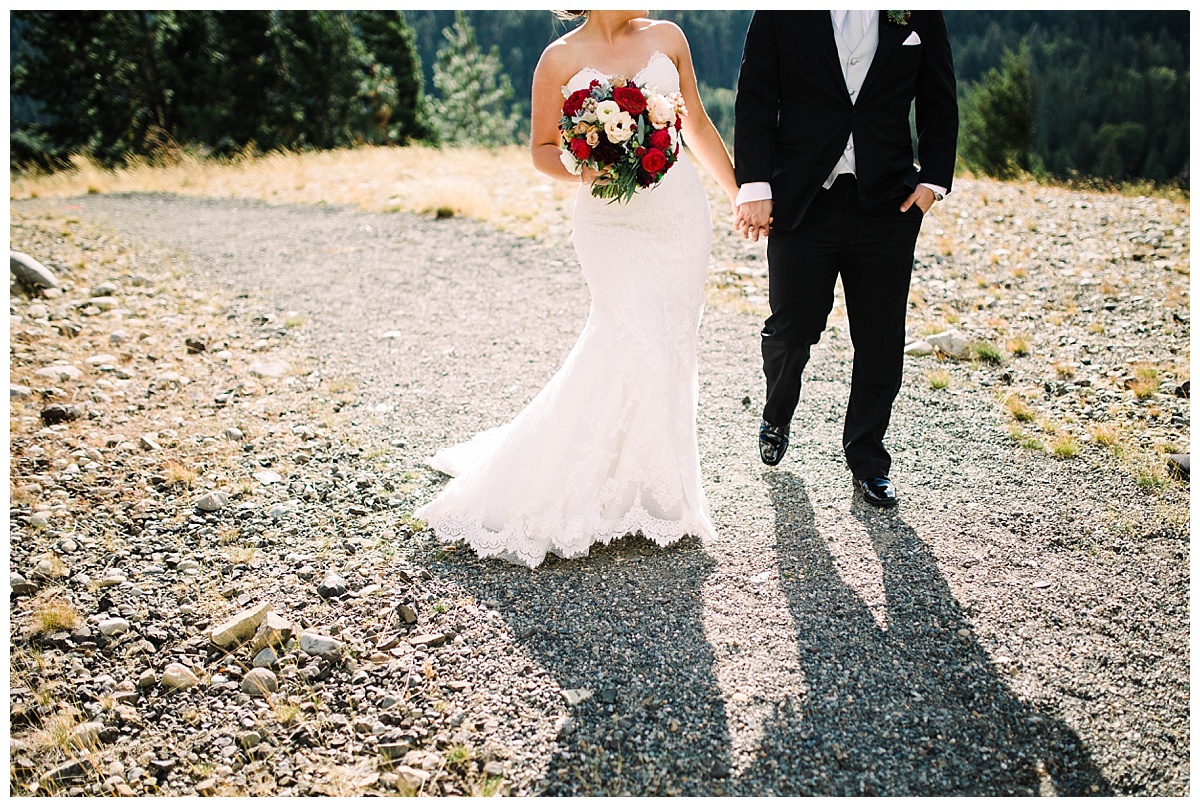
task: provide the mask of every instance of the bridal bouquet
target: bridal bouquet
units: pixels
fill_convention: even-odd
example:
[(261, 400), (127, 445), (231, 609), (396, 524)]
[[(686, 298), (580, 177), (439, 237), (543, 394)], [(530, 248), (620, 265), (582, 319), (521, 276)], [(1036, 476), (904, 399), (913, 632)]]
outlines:
[(568, 170), (577, 175), (587, 166), (602, 172), (608, 179), (607, 183), (593, 183), (591, 193), (596, 197), (627, 202), (639, 188), (647, 188), (659, 182), (678, 158), (681, 116), (687, 114), (682, 95), (678, 92), (667, 95), (654, 93), (620, 77), (607, 81), (593, 80), (588, 87), (572, 93), (564, 103), (559, 127), (563, 152), (560, 158)]

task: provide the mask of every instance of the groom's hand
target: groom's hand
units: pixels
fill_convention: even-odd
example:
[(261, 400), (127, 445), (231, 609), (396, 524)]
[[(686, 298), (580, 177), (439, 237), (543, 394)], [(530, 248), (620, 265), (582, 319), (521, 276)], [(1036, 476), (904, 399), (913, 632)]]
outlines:
[(934, 203), (935, 199), (933, 190), (923, 185), (918, 185), (914, 192), (907, 197), (900, 207), (900, 212), (906, 212), (914, 203), (920, 208), (923, 214), (928, 212)]
[(770, 227), (773, 220), (773, 201), (768, 199), (757, 201), (745, 202), (738, 206), (736, 227), (744, 238), (756, 241), (761, 237), (769, 237)]

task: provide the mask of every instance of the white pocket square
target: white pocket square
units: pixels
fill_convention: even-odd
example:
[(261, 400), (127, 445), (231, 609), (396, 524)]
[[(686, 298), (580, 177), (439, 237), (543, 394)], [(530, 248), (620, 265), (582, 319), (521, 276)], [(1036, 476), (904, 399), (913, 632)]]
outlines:
[(913, 31), (902, 44), (904, 46), (913, 46), (921, 44), (921, 40), (916, 31)]

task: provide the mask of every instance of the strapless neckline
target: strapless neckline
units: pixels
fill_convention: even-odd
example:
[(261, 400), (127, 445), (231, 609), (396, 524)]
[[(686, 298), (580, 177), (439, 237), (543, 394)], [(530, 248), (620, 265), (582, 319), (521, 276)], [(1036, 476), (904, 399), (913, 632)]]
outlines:
[[(653, 66), (656, 61), (661, 58), (670, 61), (670, 57), (660, 50), (655, 50), (648, 58), (644, 66), (637, 71), (629, 80), (638, 83), (638, 78)], [(592, 67), (584, 67), (571, 76), (563, 87), (571, 86), (580, 76), (591, 73), (603, 78), (610, 78), (616, 74), (607, 73)]]

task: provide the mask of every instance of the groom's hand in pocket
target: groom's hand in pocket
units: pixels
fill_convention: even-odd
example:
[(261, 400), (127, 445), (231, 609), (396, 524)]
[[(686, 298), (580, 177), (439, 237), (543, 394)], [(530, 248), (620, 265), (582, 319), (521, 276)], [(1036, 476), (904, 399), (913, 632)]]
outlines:
[(761, 237), (768, 237), (772, 221), (773, 203), (771, 199), (745, 202), (738, 206), (736, 227), (744, 238), (756, 241)]

